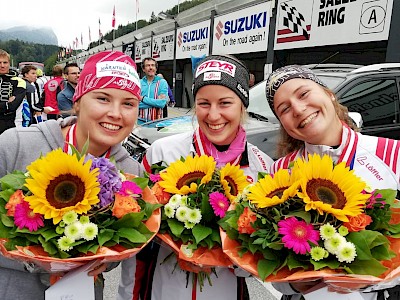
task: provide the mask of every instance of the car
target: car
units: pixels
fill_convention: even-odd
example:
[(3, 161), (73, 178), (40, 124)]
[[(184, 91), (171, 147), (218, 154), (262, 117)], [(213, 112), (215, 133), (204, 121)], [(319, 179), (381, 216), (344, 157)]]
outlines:
[[(305, 65), (315, 72), (318, 77), (338, 96), (339, 102), (347, 107), (355, 123), (361, 128), (361, 133), (397, 139), (400, 133), (400, 112), (399, 99), (400, 63), (392, 63), (390, 64), (377, 64), (366, 66), (350, 64), (323, 64)], [(249, 97), (250, 101), (248, 112), (250, 117), (246, 126), (246, 130), (249, 142), (255, 145), (274, 159), (278, 158), (276, 151), (276, 144), (279, 138), (279, 122), (267, 103), (265, 92), (266, 79), (250, 89)], [(180, 117), (162, 119), (142, 124), (136, 128), (124, 143), (124, 145), (134, 157), (140, 160), (144, 151), (155, 140), (165, 136), (192, 130), (196, 121), (193, 114), (186, 114)]]

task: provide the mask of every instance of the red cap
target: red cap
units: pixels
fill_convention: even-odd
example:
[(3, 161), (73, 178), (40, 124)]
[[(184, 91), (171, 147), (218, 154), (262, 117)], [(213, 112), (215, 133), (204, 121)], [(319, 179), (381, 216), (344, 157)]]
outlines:
[(140, 79), (136, 70), (137, 68), (135, 63), (131, 57), (119, 51), (104, 51), (93, 55), (86, 61), (77, 84), (73, 98), (73, 103), (79, 99), (85, 94), (93, 90), (107, 88), (114, 88), (127, 91), (131, 93), (139, 99), (141, 91)]

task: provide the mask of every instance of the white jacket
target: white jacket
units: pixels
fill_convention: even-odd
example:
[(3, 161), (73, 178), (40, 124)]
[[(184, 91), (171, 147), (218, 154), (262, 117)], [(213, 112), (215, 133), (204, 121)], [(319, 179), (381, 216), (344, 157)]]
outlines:
[[(162, 261), (172, 252), (169, 247), (162, 245), (159, 251), (155, 270), (152, 283), (152, 300), (183, 300), (192, 299), (192, 275), (190, 275), (188, 287), (186, 287), (187, 280), (186, 276), (186, 272), (181, 270), (176, 264), (176, 259), (174, 255), (165, 262)], [(190, 132), (171, 136), (155, 141), (148, 150), (144, 159), (143, 164), (147, 170), (149, 166), (155, 163), (163, 161), (168, 164), (175, 161), (181, 157), (185, 157), (190, 154), (197, 154), (193, 145), (193, 132)], [(212, 286), (210, 287), (207, 281), (204, 284), (203, 290), (201, 293), (197, 284), (196, 300), (225, 299), (237, 299), (237, 281), (234, 271), (227, 268), (217, 268), (218, 279), (213, 273), (211, 277)], [(258, 171), (267, 172), (273, 162), (271, 158), (262, 152), (256, 147), (247, 142), (247, 150), (248, 166), (242, 168), (249, 179), (255, 182), (257, 178)], [(122, 300), (132, 299), (132, 293), (134, 286), (136, 267), (136, 257), (123, 261), (121, 265), (121, 278), (118, 293), (118, 300)]]
[[(343, 127), (342, 140), (340, 146), (336, 148), (323, 145), (314, 145), (306, 143), (303, 148), (277, 160), (271, 167), (271, 173), (275, 173), (278, 169), (287, 168), (292, 161), (299, 157), (303, 157), (307, 158), (307, 154), (312, 154), (316, 153), (320, 155), (326, 154), (332, 157), (335, 162), (346, 161), (347, 165), (352, 167), (356, 175), (363, 179), (371, 189), (389, 189), (400, 190), (400, 162), (399, 157), (400, 141), (384, 138), (364, 135), (355, 132), (346, 126)], [(283, 283), (273, 285), (279, 291), (285, 294), (296, 294), (290, 287), (289, 284)], [(360, 293), (366, 299), (376, 299), (376, 293)], [(294, 296), (293, 300), (298, 299)]]

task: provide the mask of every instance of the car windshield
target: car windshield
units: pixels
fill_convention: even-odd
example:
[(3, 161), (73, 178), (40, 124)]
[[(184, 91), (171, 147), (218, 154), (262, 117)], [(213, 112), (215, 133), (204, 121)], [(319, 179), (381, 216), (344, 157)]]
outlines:
[(332, 90), (333, 90), (341, 83), (345, 80), (345, 77), (335, 76), (331, 76), (324, 74), (317, 74), (318, 77)]
[(254, 117), (261, 116), (268, 119), (268, 121), (273, 122), (278, 122), (275, 116), (271, 110), (267, 102), (265, 93), (266, 79), (250, 89), (249, 94), (249, 106), (247, 110), (250, 115)]

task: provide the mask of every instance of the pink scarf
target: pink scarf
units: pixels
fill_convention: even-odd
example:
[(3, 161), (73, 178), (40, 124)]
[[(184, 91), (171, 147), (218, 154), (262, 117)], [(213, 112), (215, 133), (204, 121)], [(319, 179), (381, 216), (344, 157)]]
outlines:
[(228, 163), (235, 165), (239, 164), (243, 151), (244, 153), (246, 142), (246, 133), (243, 127), (240, 127), (235, 138), (229, 146), (228, 150), (220, 152), (207, 138), (200, 128), (197, 129), (194, 134), (194, 140), (196, 151), (199, 155), (208, 155), (214, 157), (217, 163), (217, 167), (223, 166)]

